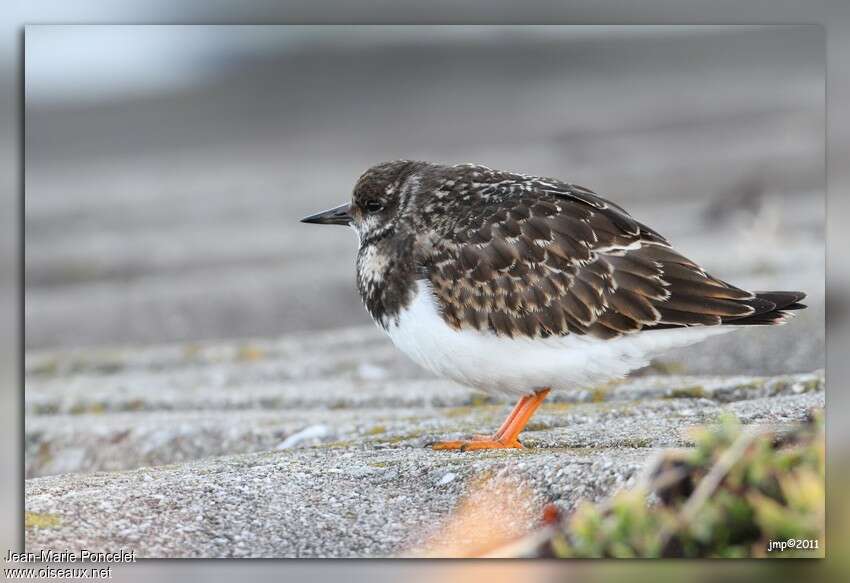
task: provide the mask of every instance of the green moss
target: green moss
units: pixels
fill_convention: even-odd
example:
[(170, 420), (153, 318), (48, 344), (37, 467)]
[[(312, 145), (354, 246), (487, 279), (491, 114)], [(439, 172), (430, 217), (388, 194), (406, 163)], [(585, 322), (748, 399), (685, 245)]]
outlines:
[(78, 403), (71, 407), (69, 413), (73, 415), (92, 414), (102, 414), (105, 410), (105, 406), (101, 403), (94, 403), (84, 404)]
[(687, 398), (702, 398), (706, 397), (706, 392), (703, 386), (697, 385), (692, 386), (677, 388), (671, 390), (671, 392), (664, 397), (670, 399)]
[(648, 437), (635, 437), (631, 438), (628, 438), (619, 442), (621, 447), (636, 448), (645, 448), (652, 447), (653, 445), (652, 439)]
[(541, 407), (541, 411), (562, 412), (572, 408), (575, 406), (574, 403), (564, 402), (554, 402), (552, 403), (544, 403)]
[(814, 378), (805, 380), (801, 383), (804, 389), (804, 392), (812, 392), (817, 391), (822, 389), (822, 379), (818, 378)]
[(238, 348), (236, 356), (236, 361), (251, 362), (259, 360), (265, 356), (265, 351), (260, 347), (249, 343)]
[(365, 433), (368, 435), (377, 435), (382, 434), (386, 432), (386, 427), (383, 425), (376, 425), (372, 427)]
[[(582, 503), (540, 550), (544, 556), (577, 557), (791, 557), (823, 557), (825, 550), (825, 438), (822, 412), (814, 412), (812, 421), (797, 428), (788, 439), (778, 440), (775, 433), (746, 434), (734, 416), (724, 416), (718, 425), (694, 431), (695, 448), (669, 453), (653, 468), (652, 478), (635, 489), (619, 492), (610, 500), (601, 504)], [(770, 552), (769, 542), (790, 539), (818, 540), (819, 548)], [(706, 476), (720, 476), (720, 480), (705, 485)], [(655, 493), (656, 502), (648, 506), (647, 494)]]
[(502, 408), (500, 405), (472, 405), (468, 406), (463, 406), (446, 409), (442, 411), (443, 415), (450, 418), (454, 418), (472, 415), (483, 411), (495, 413)]
[(602, 402), (606, 400), (607, 393), (607, 389), (601, 388), (594, 388), (591, 393), (591, 402), (596, 403)]
[(52, 461), (53, 457), (51, 449), (50, 443), (45, 441), (39, 444), (37, 454), (40, 465), (44, 465), (48, 464)]
[(87, 362), (85, 361), (78, 361), (68, 364), (68, 373), (73, 374), (92, 372), (108, 375), (114, 374), (124, 370), (125, 366), (123, 362), (117, 361)]
[(675, 361), (654, 360), (650, 363), (649, 368), (659, 373), (669, 375), (678, 375), (685, 374), (687, 370), (686, 366), (683, 363)]
[(490, 396), (485, 394), (475, 393), (470, 399), (470, 406), (475, 407), (490, 404), (494, 402)]
[(58, 515), (46, 513), (25, 512), (25, 528), (53, 528), (58, 527), (61, 523), (61, 519)]
[(472, 413), (472, 408), (467, 406), (462, 407), (457, 407), (445, 409), (441, 413), (446, 417), (453, 418), (468, 415)]
[(139, 399), (134, 399), (127, 402), (124, 408), (129, 411), (137, 411), (145, 409), (145, 404), (143, 400)]
[(201, 353), (201, 349), (199, 345), (192, 343), (188, 343), (183, 348), (183, 355), (186, 360), (193, 360), (197, 358)]
[(31, 367), (27, 370), (27, 374), (36, 375), (53, 376), (58, 372), (59, 364), (57, 360), (53, 358), (44, 361), (36, 365)]
[(339, 440), (331, 442), (322, 443), (312, 446), (316, 448), (327, 449), (331, 449), (346, 448), (350, 447), (355, 443), (351, 440)]
[(33, 413), (37, 415), (54, 415), (59, 413), (59, 406), (55, 403), (47, 403), (45, 404), (34, 405), (32, 408)]
[(606, 401), (609, 393), (612, 390), (623, 382), (621, 379), (616, 379), (596, 386), (590, 390), (591, 398), (591, 402), (598, 403)]

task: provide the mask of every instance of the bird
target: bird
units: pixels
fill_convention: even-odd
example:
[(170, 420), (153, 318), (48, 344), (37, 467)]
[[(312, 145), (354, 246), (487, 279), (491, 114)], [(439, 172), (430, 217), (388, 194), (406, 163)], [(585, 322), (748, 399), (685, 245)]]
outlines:
[(494, 434), (433, 442), (436, 450), (473, 450), (523, 447), (518, 437), (550, 392), (590, 386), (621, 378), (665, 351), (737, 329), (786, 323), (799, 308), (806, 293), (794, 291), (747, 291), (711, 275), (697, 263), (678, 252), (664, 236), (631, 216), (624, 208), (585, 187), (561, 180), (493, 169), (479, 164), (444, 165), (415, 160), (397, 160), (375, 164), (358, 178), (349, 202), (301, 219), (304, 223), (348, 226), (357, 233), (356, 284), (363, 303), (370, 316), (404, 354), (432, 373), (494, 396), (517, 399), (516, 405)]

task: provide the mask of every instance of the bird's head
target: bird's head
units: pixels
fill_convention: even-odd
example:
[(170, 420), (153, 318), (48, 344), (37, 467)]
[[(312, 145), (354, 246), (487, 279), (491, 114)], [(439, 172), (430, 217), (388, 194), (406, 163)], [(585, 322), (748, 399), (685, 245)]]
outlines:
[(301, 219), (305, 223), (346, 225), (351, 227), (357, 232), (362, 244), (378, 239), (393, 233), (398, 226), (405, 212), (409, 198), (418, 188), (417, 171), (427, 164), (403, 160), (380, 163), (368, 169), (358, 180), (353, 191), (351, 202), (339, 206)]

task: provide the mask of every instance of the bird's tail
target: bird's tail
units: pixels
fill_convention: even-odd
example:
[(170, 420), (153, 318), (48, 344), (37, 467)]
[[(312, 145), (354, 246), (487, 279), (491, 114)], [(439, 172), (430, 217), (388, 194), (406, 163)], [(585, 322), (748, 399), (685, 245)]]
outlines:
[(775, 325), (784, 323), (794, 316), (793, 311), (807, 308), (805, 304), (798, 303), (807, 296), (804, 292), (794, 291), (766, 291), (762, 292), (754, 292), (755, 298), (740, 301), (754, 308), (754, 313), (743, 317), (726, 317), (722, 318), (722, 324), (739, 326), (760, 325)]

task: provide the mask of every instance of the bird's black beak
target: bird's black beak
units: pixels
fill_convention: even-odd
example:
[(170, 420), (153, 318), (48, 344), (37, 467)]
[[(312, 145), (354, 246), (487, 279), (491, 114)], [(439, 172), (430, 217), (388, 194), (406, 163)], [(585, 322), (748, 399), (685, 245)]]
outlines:
[(350, 225), (353, 217), (350, 213), (350, 204), (346, 203), (337, 207), (303, 218), (300, 222), (307, 223), (337, 225)]

